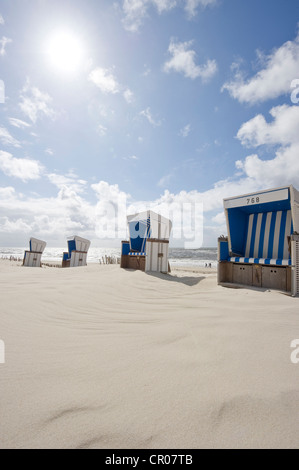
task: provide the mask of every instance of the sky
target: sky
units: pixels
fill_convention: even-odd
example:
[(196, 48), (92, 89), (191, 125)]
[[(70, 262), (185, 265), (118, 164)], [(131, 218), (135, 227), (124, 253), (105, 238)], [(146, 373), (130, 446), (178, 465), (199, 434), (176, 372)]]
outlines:
[(94, 246), (117, 246), (126, 235), (126, 215), (150, 209), (170, 217), (174, 222), (173, 245), (196, 248), (216, 246), (218, 236), (226, 233), (223, 205), (224, 198), (292, 184), (299, 189), (299, 1), (292, 0), (114, 0), (0, 0), (0, 246), (26, 246), (30, 235), (46, 240), (49, 246), (62, 246), (67, 236), (78, 235), (91, 239)]

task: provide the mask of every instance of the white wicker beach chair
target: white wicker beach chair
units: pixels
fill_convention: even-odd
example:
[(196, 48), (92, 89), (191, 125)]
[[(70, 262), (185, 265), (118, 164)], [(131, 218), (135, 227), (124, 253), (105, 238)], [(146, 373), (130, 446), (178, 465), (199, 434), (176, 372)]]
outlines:
[(67, 244), (68, 242), (68, 252), (64, 252), (63, 255), (62, 267), (78, 267), (87, 265), (87, 257), (88, 251), (90, 247), (91, 242), (89, 240), (82, 238), (78, 236), (75, 236), (68, 239)]
[(30, 267), (41, 267), (41, 258), (44, 250), (46, 246), (46, 242), (39, 240), (35, 238), (30, 238), (29, 247), (30, 245), (30, 251), (25, 251), (24, 256), (23, 262), (23, 266)]
[(127, 217), (130, 240), (122, 242), (121, 265), (122, 268), (137, 269), (147, 272), (158, 272), (165, 273), (169, 272), (168, 252), (169, 246), (169, 240), (172, 226), (172, 222), (168, 219), (152, 211), (148, 211), (133, 215)]

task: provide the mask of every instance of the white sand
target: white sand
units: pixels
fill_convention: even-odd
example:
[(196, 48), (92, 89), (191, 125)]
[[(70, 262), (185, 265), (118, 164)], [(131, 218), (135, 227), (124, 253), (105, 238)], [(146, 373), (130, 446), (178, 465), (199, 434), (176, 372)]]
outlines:
[(299, 365), (290, 363), (291, 341), (299, 337), (299, 300), (274, 292), (222, 288), (216, 285), (216, 275), (207, 269), (203, 275), (193, 270), (177, 271), (170, 276), (153, 276), (142, 273), (122, 270), (117, 266), (91, 265), (85, 268), (66, 269), (48, 268), (22, 268), (19, 263), (0, 261), (0, 337), (6, 345), (6, 363), (0, 366), (0, 448), (7, 448), (173, 448), (299, 448)]

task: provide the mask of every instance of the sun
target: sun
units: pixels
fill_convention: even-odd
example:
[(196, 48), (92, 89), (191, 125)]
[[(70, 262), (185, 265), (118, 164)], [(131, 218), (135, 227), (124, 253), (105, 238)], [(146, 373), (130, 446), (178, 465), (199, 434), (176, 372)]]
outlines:
[(83, 47), (81, 42), (78, 37), (74, 34), (68, 31), (59, 31), (52, 35), (49, 40), (47, 46), (47, 52), (48, 58), (50, 65), (59, 71), (65, 73), (70, 74), (75, 72), (79, 69), (83, 59)]

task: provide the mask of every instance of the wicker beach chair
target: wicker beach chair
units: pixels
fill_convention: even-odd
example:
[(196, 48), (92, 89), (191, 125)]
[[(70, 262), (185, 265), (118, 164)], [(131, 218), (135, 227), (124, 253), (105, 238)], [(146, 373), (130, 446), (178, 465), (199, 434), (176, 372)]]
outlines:
[(68, 247), (68, 251), (63, 253), (62, 267), (78, 267), (87, 265), (87, 257), (88, 251), (90, 247), (91, 242), (89, 240), (82, 238), (78, 236), (74, 236), (67, 240)]
[(129, 241), (123, 241), (121, 251), (121, 268), (141, 270), (147, 272), (158, 272), (165, 273), (169, 272), (168, 252), (169, 246), (169, 240), (172, 226), (172, 222), (168, 219), (152, 211), (148, 211), (133, 215), (127, 217), (128, 226), (130, 237)]
[(23, 266), (30, 267), (41, 267), (41, 258), (44, 250), (46, 246), (46, 242), (39, 240), (35, 238), (30, 238), (29, 244), (30, 250), (31, 251), (25, 251), (24, 256), (23, 262)]
[(293, 186), (269, 190), (223, 200), (227, 224), (228, 238), (222, 237), (218, 239), (218, 283), (222, 285), (235, 284), (275, 289), (288, 292), (294, 295), (299, 295), (299, 238), (297, 234), (299, 230), (299, 193)]

